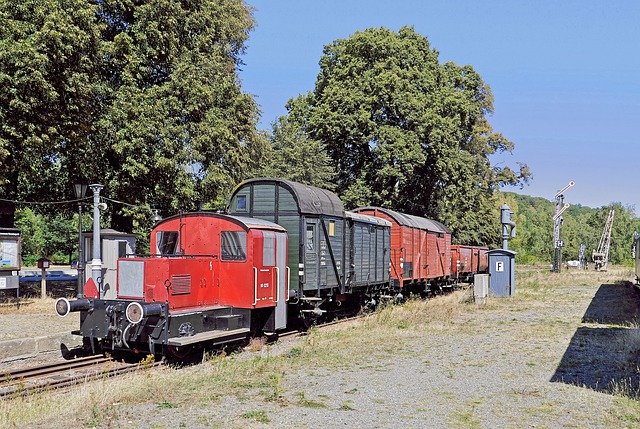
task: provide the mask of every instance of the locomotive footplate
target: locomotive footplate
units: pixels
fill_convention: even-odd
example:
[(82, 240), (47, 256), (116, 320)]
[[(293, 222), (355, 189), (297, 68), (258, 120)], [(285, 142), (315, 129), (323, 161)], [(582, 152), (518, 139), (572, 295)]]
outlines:
[(103, 350), (125, 350), (155, 353), (158, 347), (167, 346), (179, 347), (199, 343), (222, 344), (246, 338), (250, 333), (251, 315), (249, 310), (223, 306), (215, 306), (174, 311), (169, 310), (166, 303), (147, 303), (135, 301), (115, 300), (93, 300), (90, 310), (81, 311), (81, 328), (79, 332), (83, 337), (97, 340)]

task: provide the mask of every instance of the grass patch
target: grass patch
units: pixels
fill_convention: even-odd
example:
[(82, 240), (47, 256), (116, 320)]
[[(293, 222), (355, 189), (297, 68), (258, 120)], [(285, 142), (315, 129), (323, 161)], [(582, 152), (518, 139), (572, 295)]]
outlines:
[(243, 413), (242, 416), (243, 418), (256, 421), (260, 423), (270, 423), (270, 420), (267, 415), (265, 411), (257, 410), (254, 410)]
[(452, 415), (452, 419), (449, 425), (453, 428), (466, 429), (480, 429), (481, 425), (479, 419), (475, 416), (473, 412), (469, 411), (454, 411)]
[(327, 408), (327, 406), (324, 402), (311, 399), (307, 398), (304, 392), (299, 392), (295, 395), (298, 397), (298, 402), (297, 400), (298, 405), (308, 408), (319, 409)]

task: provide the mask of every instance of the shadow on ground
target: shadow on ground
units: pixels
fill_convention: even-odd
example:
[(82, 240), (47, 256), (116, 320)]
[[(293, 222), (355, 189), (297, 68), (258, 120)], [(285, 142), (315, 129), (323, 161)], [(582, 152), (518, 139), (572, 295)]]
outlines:
[(588, 326), (582, 326), (576, 331), (555, 372), (550, 381), (576, 385), (607, 393), (616, 393), (638, 398), (640, 397), (640, 315), (640, 291), (630, 283), (604, 284), (600, 286), (581, 320)]

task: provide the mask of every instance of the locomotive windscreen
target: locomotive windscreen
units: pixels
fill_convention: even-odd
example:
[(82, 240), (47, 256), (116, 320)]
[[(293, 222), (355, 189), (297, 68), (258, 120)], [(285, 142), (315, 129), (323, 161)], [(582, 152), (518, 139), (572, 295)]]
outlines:
[(164, 255), (173, 255), (177, 253), (178, 235), (178, 231), (161, 231), (157, 233), (157, 253)]
[(247, 234), (243, 231), (224, 231), (220, 233), (221, 249), (221, 260), (227, 260), (238, 261), (246, 259), (247, 239)]

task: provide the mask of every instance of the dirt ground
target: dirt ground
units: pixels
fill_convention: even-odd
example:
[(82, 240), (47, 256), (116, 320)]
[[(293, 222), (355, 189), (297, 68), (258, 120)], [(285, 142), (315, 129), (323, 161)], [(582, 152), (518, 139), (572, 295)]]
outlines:
[(261, 349), (183, 369), (168, 369), (127, 379), (93, 383), (74, 392), (72, 398), (55, 393), (23, 401), (0, 401), (0, 427), (66, 427), (62, 423), (73, 417), (83, 427), (216, 428), (274, 427), (377, 428), (583, 428), (640, 427), (640, 291), (631, 284), (631, 270), (619, 269), (603, 273), (573, 271), (557, 275), (540, 268), (518, 267), (516, 297), (491, 300), (484, 306), (468, 303), (464, 292), (383, 311), (364, 320), (320, 330), (301, 339), (289, 340)]

